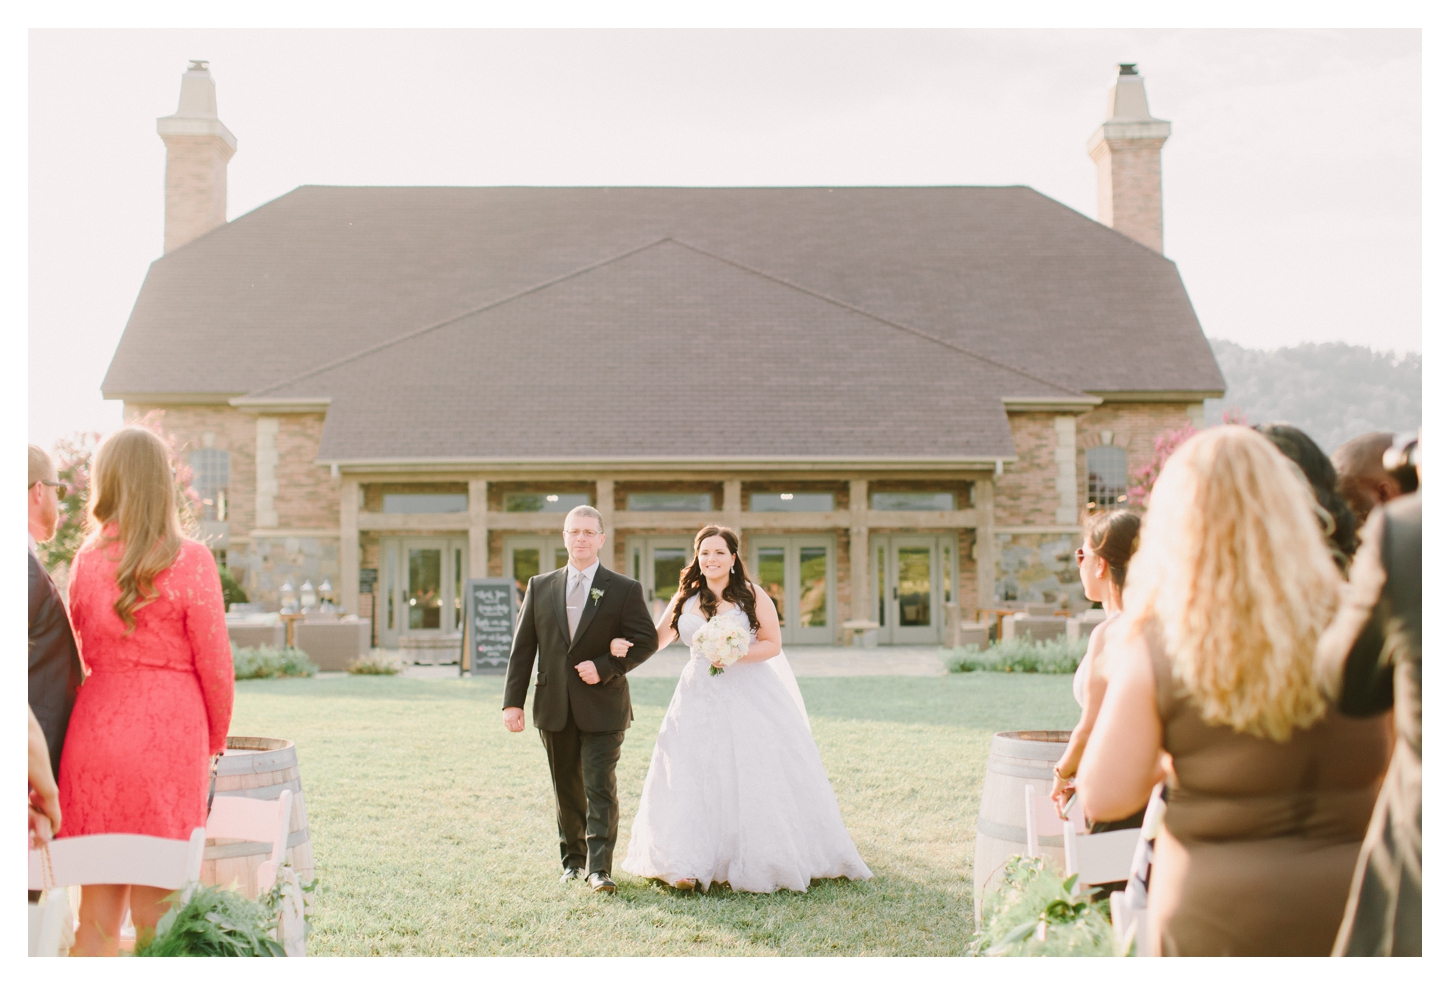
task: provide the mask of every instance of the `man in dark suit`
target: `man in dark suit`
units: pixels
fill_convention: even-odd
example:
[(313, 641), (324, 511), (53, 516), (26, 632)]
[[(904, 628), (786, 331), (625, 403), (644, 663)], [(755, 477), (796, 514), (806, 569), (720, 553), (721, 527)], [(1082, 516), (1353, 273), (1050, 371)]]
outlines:
[(28, 477), (29, 577), (29, 705), (40, 724), (47, 743), (54, 773), (58, 779), (63, 744), (70, 715), (84, 674), (64, 602), (38, 556), (37, 542), (49, 541), (55, 534), (59, 518), (59, 499), (65, 487), (57, 479), (55, 467), (48, 454), (37, 446), (30, 445)]
[[(533, 716), (547, 753), (555, 794), (564, 883), (585, 876), (594, 891), (613, 892), (616, 887), (610, 876), (618, 826), (618, 806), (615, 771), (624, 735), (633, 717), (626, 674), (653, 654), (657, 647), (656, 632), (639, 583), (602, 567), (597, 559), (605, 539), (600, 513), (584, 505), (566, 515), (563, 534), (570, 561), (563, 568), (529, 579), (511, 651), (505, 686), (503, 716), (505, 728), (516, 733), (524, 730), (523, 704), (537, 655)], [(633, 644), (626, 659), (609, 654), (610, 641), (621, 636)]]

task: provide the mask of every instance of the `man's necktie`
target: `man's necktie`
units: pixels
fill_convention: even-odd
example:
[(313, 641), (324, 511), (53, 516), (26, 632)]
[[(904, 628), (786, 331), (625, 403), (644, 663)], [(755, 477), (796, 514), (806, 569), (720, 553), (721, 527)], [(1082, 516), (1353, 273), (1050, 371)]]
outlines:
[(585, 573), (570, 569), (570, 587), (566, 599), (569, 636), (572, 641), (576, 632), (587, 596), (587, 587), (585, 583)]

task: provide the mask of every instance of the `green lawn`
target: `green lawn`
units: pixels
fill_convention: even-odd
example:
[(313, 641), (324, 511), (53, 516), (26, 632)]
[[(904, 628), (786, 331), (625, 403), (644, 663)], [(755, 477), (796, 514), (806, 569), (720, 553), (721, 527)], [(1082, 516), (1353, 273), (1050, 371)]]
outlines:
[[(557, 835), (545, 757), (536, 732), (506, 733), (500, 720), (502, 678), (460, 679), (344, 678), (240, 681), (231, 733), (292, 738), (298, 747), (319, 880), (309, 952), (322, 955), (954, 955), (963, 953), (972, 931), (971, 860), (974, 824), (990, 736), (1005, 729), (1070, 727), (1077, 715), (1067, 676), (975, 673), (938, 678), (807, 678), (800, 681), (817, 740), (847, 826), (875, 879), (818, 884), (805, 894), (783, 892), (761, 897), (715, 888), (705, 897), (681, 893), (615, 871), (620, 893), (611, 897), (558, 883)], [(656, 732), (673, 690), (673, 680), (642, 679), (631, 684), (636, 714), (617, 772), (623, 809), (616, 858), (622, 860)]]

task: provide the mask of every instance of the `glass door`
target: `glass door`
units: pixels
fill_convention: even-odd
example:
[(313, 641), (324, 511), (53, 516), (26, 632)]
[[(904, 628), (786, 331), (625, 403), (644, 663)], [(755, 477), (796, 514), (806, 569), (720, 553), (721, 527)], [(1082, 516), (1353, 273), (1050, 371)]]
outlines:
[(871, 593), (876, 602), (876, 619), (881, 625), (879, 640), (883, 643), (935, 643), (941, 641), (944, 624), (944, 604), (953, 600), (952, 592), (958, 579), (954, 538), (950, 536), (913, 535), (873, 538), (871, 546)]
[(688, 566), (691, 560), (692, 539), (688, 537), (637, 537), (626, 540), (626, 575), (640, 582), (653, 618), (657, 621), (678, 588), (681, 570)]
[(381, 544), (382, 564), (378, 636), (380, 645), (385, 648), (398, 648), (400, 635), (450, 635), (461, 630), (462, 583), (467, 555), (467, 542), (457, 538), (384, 538)]
[(757, 581), (775, 603), (782, 630), (782, 644), (829, 643), (833, 641), (835, 622), (835, 597), (834, 542), (829, 536), (801, 536), (775, 537), (752, 537), (752, 571)]
[(522, 603), (529, 579), (539, 574), (555, 570), (568, 563), (568, 554), (561, 535), (546, 536), (530, 536), (506, 537), (504, 543), (504, 576), (514, 580), (519, 603)]

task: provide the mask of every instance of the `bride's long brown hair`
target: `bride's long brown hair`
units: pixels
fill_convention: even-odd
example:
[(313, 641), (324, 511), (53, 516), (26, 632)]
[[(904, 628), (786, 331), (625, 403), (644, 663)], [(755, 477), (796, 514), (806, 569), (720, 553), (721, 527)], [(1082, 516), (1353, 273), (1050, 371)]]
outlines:
[[(157, 597), (154, 581), (178, 556), (184, 539), (178, 515), (170, 451), (157, 435), (143, 427), (126, 426), (111, 434), (96, 451), (93, 461), (89, 514), (90, 540), (101, 549), (119, 541), (123, 549), (116, 577), (121, 593), (113, 607), (129, 633), (135, 629), (135, 611)], [(115, 522), (115, 535), (102, 534), (105, 526)]]
[(727, 548), (735, 558), (727, 584), (722, 593), (723, 600), (737, 605), (746, 615), (752, 630), (759, 630), (760, 624), (756, 615), (754, 589), (743, 559), (740, 554), (738, 537), (731, 528), (709, 524), (695, 535), (691, 563), (681, 571), (678, 596), (673, 611), (671, 626), (678, 634), (678, 622), (686, 602), (691, 595), (699, 594), (699, 607), (706, 618), (714, 618), (720, 602), (709, 587), (701, 571), (698, 560), (699, 547), (705, 539), (718, 536), (726, 542)]

